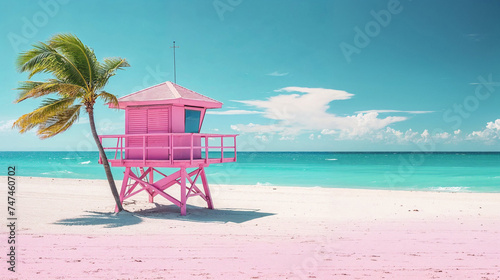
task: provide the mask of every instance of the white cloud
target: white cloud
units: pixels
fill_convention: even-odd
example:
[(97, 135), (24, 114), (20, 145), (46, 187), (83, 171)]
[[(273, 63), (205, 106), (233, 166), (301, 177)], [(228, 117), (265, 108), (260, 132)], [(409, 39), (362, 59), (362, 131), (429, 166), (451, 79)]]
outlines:
[(414, 132), (411, 128), (407, 130), (404, 134), (404, 139), (407, 141), (414, 141), (414, 139), (420, 135), (420, 136), (422, 135), (415, 131)]
[(253, 138), (258, 139), (262, 141), (265, 142), (269, 141), (269, 138), (265, 135), (255, 135), (255, 137)]
[(367, 110), (365, 111), (358, 111), (355, 113), (373, 113), (371, 112), (380, 113), (400, 113), (417, 114), (423, 114), (432, 113), (435, 111), (413, 111), (395, 110)]
[(429, 138), (430, 135), (427, 129), (426, 129), (422, 132), (421, 136), (424, 140), (425, 139)]
[(287, 72), (281, 73), (277, 71), (274, 71), (274, 72), (266, 74), (266, 75), (271, 76), (279, 77), (288, 75), (289, 73)]
[(486, 128), (480, 131), (473, 131), (471, 134), (467, 135), (467, 139), (470, 140), (476, 140), (483, 141), (490, 144), (500, 139), (500, 119), (497, 119), (497, 120), (490, 122), (487, 123)]
[[(330, 102), (331, 101), (336, 100), (341, 100), (350, 99), (355, 94), (348, 93), (344, 91), (331, 89), (317, 88), (295, 87), (286, 87), (281, 89), (275, 90), (275, 92), (298, 92), (310, 94), (313, 94), (314, 97), (318, 97), (318, 95), (324, 96), (326, 98), (331, 98)], [(309, 98), (305, 98), (303, 99), (307, 99)]]
[(340, 116), (327, 112), (330, 108), (329, 104), (333, 101), (349, 99), (354, 95), (344, 91), (320, 88), (286, 87), (275, 91), (278, 92), (300, 92), (305, 94), (281, 94), (270, 97), (265, 100), (245, 100), (235, 101), (248, 105), (256, 107), (263, 110), (263, 117), (273, 120), (273, 125), (257, 125), (253, 124), (245, 125), (240, 124), (233, 126), (235, 130), (242, 132), (259, 133), (280, 133), (285, 139), (289, 139), (303, 132), (312, 131), (319, 131), (324, 134), (340, 133), (341, 138), (345, 139), (358, 137), (383, 128), (390, 124), (406, 120), (406, 117), (398, 116), (390, 116), (383, 118), (379, 118), (378, 113), (374, 112), (361, 113), (350, 116)]
[(264, 113), (260, 111), (242, 110), (228, 110), (226, 111), (207, 111), (206, 115), (207, 114), (212, 115), (239, 115), (256, 114), (260, 114)]
[(406, 117), (397, 117), (393, 116), (384, 118), (378, 118), (378, 113), (372, 112), (373, 113), (359, 114), (354, 116), (350, 116), (343, 118), (344, 122), (344, 128), (341, 127), (341, 139), (354, 139), (358, 138), (362, 136), (368, 135), (375, 131), (382, 129), (390, 124), (406, 120)]
[(456, 135), (452, 137), (451, 133), (445, 132), (430, 132), (426, 129), (422, 132), (414, 131), (411, 129), (404, 131), (397, 130), (390, 127), (388, 127), (384, 130), (380, 130), (365, 136), (364, 139), (370, 139), (378, 141), (382, 141), (388, 143), (406, 144), (415, 143), (425, 143), (429, 142), (438, 143), (450, 143), (455, 142), (458, 140), (464, 140)]
[(400, 131), (395, 129), (388, 127), (384, 130), (376, 131), (375, 135), (372, 135), (371, 138), (381, 141), (385, 141), (391, 143), (412, 143), (412, 142), (416, 143), (421, 142), (427, 140), (421, 136), (429, 133), (420, 133), (409, 129), (405, 132)]
[(446, 132), (441, 132), (443, 133), (437, 133), (434, 137), (436, 138), (445, 140), (450, 138), (451, 136), (451, 134)]
[(256, 133), (260, 134), (267, 133), (273, 133), (282, 132), (285, 128), (273, 125), (262, 125), (250, 123), (247, 125), (239, 124), (229, 126), (234, 130), (239, 132)]
[(333, 134), (338, 133), (334, 130), (326, 129), (322, 129), (320, 133), (324, 135)]
[(9, 131), (13, 130), (12, 129), (12, 126), (15, 121), (16, 120), (9, 120), (5, 121), (0, 121), (0, 131), (4, 132)]
[(289, 140), (293, 140), (296, 138), (293, 136), (282, 136), (279, 140), (285, 141)]
[(468, 39), (472, 41), (478, 42), (481, 41), (482, 36), (483, 38), (482, 34), (476, 33), (470, 33), (468, 34), (464, 34), (463, 36)]
[(498, 119), (493, 122), (488, 122), (486, 127), (487, 129), (499, 131), (500, 129), (500, 119)]
[(403, 136), (403, 132), (393, 129), (389, 127), (387, 127), (385, 131), (388, 135), (393, 135), (398, 138), (401, 138)]
[(263, 134), (280, 134), (279, 140), (294, 140), (297, 135), (305, 132), (309, 132), (308, 138), (312, 140), (316, 138), (320, 140), (322, 136), (328, 137), (332, 137), (337, 140), (368, 140), (376, 142), (395, 143), (399, 144), (424, 143), (432, 142), (445, 144), (456, 143), (467, 140), (480, 141), (488, 144), (492, 144), (500, 142), (500, 119), (487, 123), (484, 129), (467, 134), (460, 129), (450, 132), (439, 130), (429, 131), (427, 128), (420, 132), (412, 130), (411, 128), (404, 131), (394, 129), (387, 124), (395, 121), (387, 118), (383, 119), (377, 118), (377, 113), (359, 114), (354, 116), (342, 117), (334, 117), (343, 119), (348, 122), (354, 123), (354, 127), (350, 129), (338, 128), (332, 128), (316, 129), (317, 133), (311, 133), (313, 129), (302, 126), (282, 125), (286, 121), (277, 120), (274, 124), (266, 125), (260, 125), (251, 123), (247, 125), (232, 125), (231, 128), (239, 132), (255, 133), (259, 135), (254, 137), (261, 139), (269, 139)]

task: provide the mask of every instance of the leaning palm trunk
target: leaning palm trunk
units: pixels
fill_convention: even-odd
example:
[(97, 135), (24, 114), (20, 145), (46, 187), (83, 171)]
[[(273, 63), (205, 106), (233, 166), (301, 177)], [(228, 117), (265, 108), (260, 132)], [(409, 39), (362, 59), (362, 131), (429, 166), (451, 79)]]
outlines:
[(115, 183), (110, 167), (108, 160), (98, 136), (95, 125), (94, 116), (92, 107), (86, 109), (89, 116), (89, 120), (92, 133), (94, 139), (98, 148), (99, 152), (105, 171), (108, 182), (113, 196), (117, 206), (118, 212), (122, 211), (123, 209), (121, 202)]
[(37, 109), (20, 117), (13, 125), (22, 133), (36, 128), (38, 136), (43, 139), (52, 137), (69, 129), (79, 118), (80, 109), (85, 108), (89, 116), (92, 134), (98, 148), (113, 197), (119, 212), (123, 210), (121, 203), (106, 155), (98, 137), (93, 114), (96, 101), (101, 98), (105, 103), (119, 104), (116, 96), (103, 90), (109, 80), (118, 70), (129, 66), (126, 60), (121, 58), (105, 58), (103, 62), (97, 61), (94, 51), (83, 43), (75, 36), (71, 34), (59, 34), (54, 36), (46, 43), (35, 44), (32, 49), (20, 54), (17, 61), (18, 71), (29, 73), (29, 78), (38, 73), (48, 73), (54, 77), (41, 82), (27, 81), (21, 82), (19, 88), (19, 96), (15, 99), (16, 103), (32, 98), (48, 97), (48, 95), (56, 95), (56, 98), (46, 98)]

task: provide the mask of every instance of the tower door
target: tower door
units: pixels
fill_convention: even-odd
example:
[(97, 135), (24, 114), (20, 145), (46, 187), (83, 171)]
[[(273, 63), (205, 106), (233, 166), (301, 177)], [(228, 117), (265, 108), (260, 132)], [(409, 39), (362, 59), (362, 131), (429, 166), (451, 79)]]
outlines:
[[(168, 108), (149, 108), (148, 111), (148, 123), (147, 134), (169, 133), (169, 112)], [(164, 135), (158, 136), (149, 136), (147, 140), (148, 149), (147, 154), (147, 159), (155, 160), (162, 159), (168, 159), (169, 153), (168, 147), (169, 147), (170, 138)]]
[[(148, 134), (148, 137), (137, 136), (128, 137), (125, 146), (129, 148), (126, 153), (126, 159), (143, 159), (143, 150), (146, 150), (146, 159), (168, 159), (169, 151), (168, 152), (169, 143), (169, 139), (167, 136), (163, 135), (154, 136), (154, 134), (169, 132), (169, 107), (155, 107), (151, 108), (145, 107), (140, 107), (136, 108), (129, 108), (126, 112), (127, 123), (126, 134)], [(145, 149), (143, 149), (144, 143), (145, 145)]]

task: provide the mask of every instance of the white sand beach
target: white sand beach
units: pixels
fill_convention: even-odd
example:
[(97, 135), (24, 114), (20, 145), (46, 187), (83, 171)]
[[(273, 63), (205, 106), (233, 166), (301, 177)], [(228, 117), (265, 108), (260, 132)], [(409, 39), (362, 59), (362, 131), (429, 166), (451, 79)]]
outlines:
[[(179, 209), (160, 197), (156, 198), (155, 204), (147, 203), (147, 196), (136, 196), (124, 204), (129, 213), (112, 214), (114, 206), (107, 182), (103, 180), (85, 180), (18, 177), (16, 198), (17, 220), (16, 246), (18, 259), (15, 273), (9, 272), (4, 258), (7, 253), (8, 228), (4, 227), (0, 230), (2, 265), (0, 274), (2, 279), (82, 279), (432, 279), (500, 279), (500, 194), (418, 192), (263, 186), (211, 186), (215, 210), (206, 209), (202, 202), (191, 198), (187, 216), (180, 216)], [(1, 201), (0, 209), (6, 209), (6, 193)]]

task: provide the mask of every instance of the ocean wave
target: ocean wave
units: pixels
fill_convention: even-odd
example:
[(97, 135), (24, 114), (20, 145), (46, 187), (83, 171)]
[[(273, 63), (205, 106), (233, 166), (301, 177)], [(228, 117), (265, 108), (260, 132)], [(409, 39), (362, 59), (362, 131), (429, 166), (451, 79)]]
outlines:
[(67, 158), (61, 158), (64, 159), (73, 159), (75, 158), (71, 158), (65, 157)]
[(67, 170), (59, 170), (61, 171), (56, 171), (48, 172), (40, 173), (45, 175), (60, 174), (74, 174), (74, 172)]
[(459, 186), (453, 186), (451, 187), (431, 187), (430, 189), (434, 191), (449, 192), (461, 192), (468, 191), (469, 187)]
[(92, 161), (88, 161), (84, 162), (79, 163), (81, 164), (90, 164), (91, 162)]
[(335, 161), (339, 159), (333, 158), (331, 159), (324, 159), (330, 161)]
[(257, 182), (256, 185), (259, 186), (271, 186), (274, 185), (268, 182), (263, 183)]

